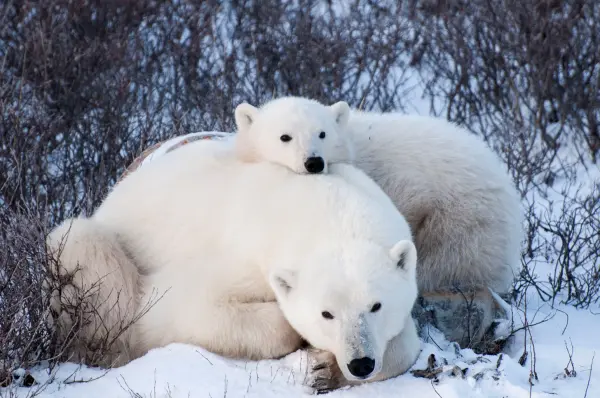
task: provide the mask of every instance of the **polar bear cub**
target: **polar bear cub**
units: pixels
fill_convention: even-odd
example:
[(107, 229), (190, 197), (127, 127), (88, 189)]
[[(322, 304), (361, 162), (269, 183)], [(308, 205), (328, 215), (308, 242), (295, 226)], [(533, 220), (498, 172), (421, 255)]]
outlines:
[[(128, 308), (131, 315), (157, 294), (165, 294), (135, 325), (130, 333), (120, 336), (132, 359), (150, 350), (174, 342), (196, 344), (224, 356), (255, 359), (277, 358), (297, 350), (303, 337), (315, 348), (333, 353), (341, 374), (334, 385), (385, 379), (405, 372), (415, 361), (421, 349), (411, 311), (417, 296), (416, 271), (417, 254), (408, 224), (382, 190), (361, 171), (350, 165), (338, 164), (330, 166), (329, 173), (308, 177), (269, 163), (247, 164), (237, 161), (227, 143), (215, 141), (198, 141), (182, 147), (131, 173), (114, 188), (90, 219), (67, 220), (51, 233), (48, 244), (56, 250), (69, 230), (60, 259), (69, 272), (82, 265), (78, 282), (86, 287), (108, 272), (116, 276), (104, 280), (99, 294), (106, 331), (119, 322), (111, 308)], [(315, 375), (326, 370), (321, 366)], [(107, 292), (121, 292), (112, 296)]]
[(285, 97), (265, 104), (259, 109), (247, 103), (239, 104), (235, 110), (235, 118), (238, 132), (235, 138), (235, 148), (239, 159), (249, 162), (267, 160), (287, 167), (299, 174), (326, 172), (329, 165), (341, 160), (345, 161), (353, 157), (352, 147), (347, 139), (340, 137), (347, 123), (350, 109), (346, 102), (341, 101), (329, 106), (324, 106), (316, 101), (305, 99), (300, 100), (294, 97)]

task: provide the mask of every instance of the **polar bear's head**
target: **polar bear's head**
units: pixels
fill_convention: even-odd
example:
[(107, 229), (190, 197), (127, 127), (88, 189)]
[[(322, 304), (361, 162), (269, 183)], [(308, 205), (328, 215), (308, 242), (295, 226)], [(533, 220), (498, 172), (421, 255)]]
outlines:
[(286, 167), (299, 174), (326, 173), (328, 165), (336, 162), (352, 160), (353, 156), (349, 139), (343, 135), (343, 130), (348, 120), (350, 111), (348, 104), (342, 101), (327, 106), (310, 99), (299, 97), (283, 97), (271, 101), (258, 108), (246, 103), (239, 104), (235, 110), (235, 116), (237, 131), (235, 146), (237, 155), (241, 160), (251, 162), (264, 161), (278, 164)]
[(342, 372), (347, 380), (368, 380), (374, 378), (381, 371), (384, 355), (388, 342), (403, 331), (417, 296), (416, 268), (417, 258), (416, 248), (410, 240), (402, 240), (389, 249), (367, 242), (352, 242), (341, 250), (322, 250), (313, 259), (316, 263), (294, 265), (286, 269), (274, 270), (268, 278), (282, 310), (292, 327), (313, 346), (333, 353)]

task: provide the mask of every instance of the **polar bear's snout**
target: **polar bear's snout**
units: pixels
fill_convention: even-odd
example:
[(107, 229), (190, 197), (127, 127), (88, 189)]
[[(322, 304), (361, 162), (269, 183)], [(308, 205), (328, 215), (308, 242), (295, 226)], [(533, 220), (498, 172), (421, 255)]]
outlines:
[(339, 356), (338, 361), (339, 369), (345, 368), (343, 372), (349, 380), (367, 380), (376, 376), (381, 370), (385, 345), (380, 343), (381, 337), (378, 332), (379, 326), (364, 312), (359, 314), (357, 318), (351, 316), (345, 317), (346, 321), (341, 323), (343, 339), (345, 343)]
[(351, 360), (349, 364), (347, 365), (348, 369), (352, 375), (362, 379), (367, 377), (374, 371), (375, 367), (375, 360), (369, 357), (364, 357), (360, 358)]
[(325, 168), (325, 163), (322, 157), (318, 156), (312, 156), (307, 158), (304, 164), (306, 171), (314, 174), (323, 172)]

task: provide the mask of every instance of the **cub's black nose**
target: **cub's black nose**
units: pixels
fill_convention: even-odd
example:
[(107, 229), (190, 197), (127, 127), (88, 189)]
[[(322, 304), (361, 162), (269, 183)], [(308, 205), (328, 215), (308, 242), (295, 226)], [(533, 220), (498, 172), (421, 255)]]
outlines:
[(365, 378), (370, 375), (373, 371), (375, 367), (375, 362), (372, 358), (366, 357), (357, 359), (353, 359), (347, 366), (351, 374), (357, 377), (361, 378)]
[(325, 165), (324, 161), (322, 157), (310, 157), (305, 161), (304, 165), (306, 169), (309, 173), (319, 173), (323, 171), (325, 166)]

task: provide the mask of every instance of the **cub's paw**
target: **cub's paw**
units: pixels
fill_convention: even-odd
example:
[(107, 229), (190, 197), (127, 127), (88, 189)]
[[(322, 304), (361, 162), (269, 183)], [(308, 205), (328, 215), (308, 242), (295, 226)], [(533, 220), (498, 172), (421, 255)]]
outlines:
[(331, 352), (315, 349), (308, 349), (308, 373), (305, 381), (305, 385), (311, 388), (316, 395), (324, 394), (349, 385), (338, 366), (335, 356)]

